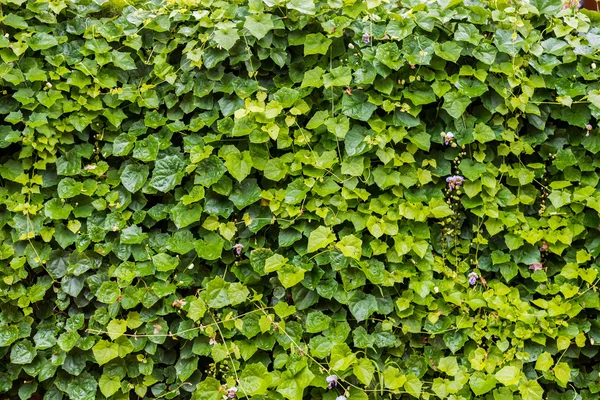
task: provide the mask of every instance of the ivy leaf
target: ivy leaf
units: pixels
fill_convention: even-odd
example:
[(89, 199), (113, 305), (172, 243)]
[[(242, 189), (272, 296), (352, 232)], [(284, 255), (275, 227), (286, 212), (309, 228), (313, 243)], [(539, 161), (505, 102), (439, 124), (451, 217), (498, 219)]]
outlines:
[(342, 112), (347, 116), (351, 118), (357, 119), (361, 121), (368, 121), (373, 113), (377, 108), (377, 106), (367, 101), (367, 96), (360, 92), (354, 92), (352, 96), (348, 94), (344, 94), (342, 101)]
[(194, 299), (190, 304), (188, 311), (188, 317), (195, 321), (199, 321), (204, 315), (207, 309), (204, 300), (200, 299)]
[(486, 374), (482, 372), (474, 372), (469, 379), (469, 385), (474, 393), (478, 396), (480, 396), (492, 390), (497, 384), (497, 380), (492, 376)]
[(325, 247), (331, 243), (335, 241), (335, 236), (332, 231), (330, 227), (321, 226), (314, 230), (310, 233), (308, 243), (307, 252), (311, 253), (316, 251)]
[(314, 0), (290, 0), (287, 4), (287, 8), (295, 10), (303, 14), (310, 15), (315, 15), (316, 9), (315, 5)]
[(195, 242), (195, 248), (198, 256), (206, 260), (216, 260), (220, 258), (225, 242), (219, 235), (214, 233), (210, 233), (203, 238)]
[(344, 256), (353, 258), (359, 260), (361, 256), (362, 250), (362, 241), (353, 235), (347, 235), (342, 238), (335, 246), (341, 251)]
[(382, 45), (377, 46), (375, 57), (381, 63), (393, 70), (398, 70), (404, 63), (400, 50), (395, 42), (390, 42)]
[(453, 42), (445, 42), (443, 43), (434, 43), (434, 51), (436, 55), (448, 61), (455, 62), (460, 58), (463, 47), (458, 44), (459, 43)]
[(244, 368), (240, 376), (240, 391), (247, 396), (262, 395), (266, 394), (271, 383), (271, 375), (262, 363), (254, 363), (252, 364), (247, 364)]
[(484, 143), (495, 140), (496, 138), (494, 131), (488, 126), (482, 123), (478, 123), (473, 132), (473, 136), (475, 140), (481, 143)]
[(165, 253), (158, 253), (152, 257), (152, 261), (158, 272), (159, 271), (170, 271), (176, 268), (179, 264), (179, 260), (175, 257), (170, 256)]
[(363, 293), (358, 291), (353, 293), (349, 300), (349, 307), (350, 311), (357, 321), (360, 322), (365, 320), (369, 318), (372, 314), (378, 310), (377, 302), (376, 298), (372, 295)]
[(520, 380), (520, 370), (516, 367), (510, 366), (506, 366), (501, 369), (495, 374), (495, 378), (501, 383), (506, 386), (509, 386), (518, 384)]
[(113, 359), (118, 358), (119, 354), (118, 344), (109, 342), (105, 340), (100, 340), (92, 347), (92, 351), (96, 360), (100, 366), (107, 363)]
[(471, 103), (471, 99), (467, 96), (460, 94), (457, 92), (449, 92), (444, 95), (444, 103), (442, 108), (447, 111), (450, 116), (454, 118), (460, 118)]
[(322, 54), (326, 54), (332, 42), (332, 40), (328, 38), (321, 33), (315, 33), (306, 35), (304, 43), (304, 55)]
[(567, 383), (571, 380), (571, 370), (568, 364), (564, 362), (560, 362), (556, 364), (556, 365), (553, 369), (553, 371), (558, 382), (560, 386), (565, 387), (566, 387)]
[(277, 274), (280, 281), (284, 288), (289, 288), (294, 286), (303, 280), (306, 271), (304, 269), (289, 264), (285, 264), (281, 269), (277, 270)]
[(156, 189), (163, 192), (168, 192), (181, 182), (184, 174), (183, 170), (184, 166), (184, 162), (180, 153), (176, 152), (170, 152), (172, 153), (167, 153), (162, 157), (157, 160), (152, 175), (150, 183), (151, 186)]
[(535, 368), (536, 369), (542, 371), (547, 371), (551, 368), (554, 363), (554, 361), (551, 354), (547, 352), (543, 352), (543, 353), (539, 355), (536, 361)]
[(220, 22), (215, 25), (216, 29), (214, 33), (213, 38), (218, 45), (222, 48), (228, 51), (232, 48), (240, 37), (237, 31), (235, 23), (228, 21), (224, 22)]
[(529, 381), (522, 382), (519, 386), (519, 391), (523, 399), (524, 400), (542, 400), (543, 398), (544, 391), (536, 380), (527, 380)]
[(33, 360), (37, 354), (37, 352), (31, 342), (27, 340), (21, 340), (21, 341), (14, 343), (11, 348), (10, 355), (10, 362), (17, 365), (30, 364)]
[(58, 41), (56, 37), (47, 33), (42, 32), (34, 34), (31, 38), (27, 39), (27, 43), (32, 50), (45, 50), (53, 47), (58, 45)]
[(331, 322), (331, 318), (320, 311), (313, 311), (308, 314), (306, 318), (306, 331), (309, 333), (317, 333), (322, 331), (328, 328)]
[(127, 328), (127, 321), (119, 319), (114, 319), (108, 324), (106, 329), (107, 329), (108, 334), (111, 339), (114, 340), (121, 336), (126, 332)]
[(120, 180), (123, 185), (129, 192), (134, 193), (138, 191), (142, 188), (146, 181), (149, 175), (149, 169), (147, 165), (141, 164), (128, 164), (123, 170)]
[(116, 393), (121, 387), (121, 382), (118, 376), (110, 376), (103, 374), (99, 379), (98, 383), (100, 390), (105, 397), (109, 397)]
[[(369, 386), (374, 376), (375, 371), (375, 367), (374, 367), (372, 362), (367, 358), (360, 358), (357, 363), (353, 365), (353, 373), (358, 379), (362, 383), (367, 386)], [(406, 382), (405, 385), (406, 388)]]
[(223, 395), (221, 384), (219, 381), (212, 377), (208, 377), (199, 384), (196, 390), (193, 395), (194, 400), (222, 400), (222, 393)]
[(270, 14), (260, 14), (254, 15), (247, 16), (245, 21), (244, 26), (251, 34), (259, 40), (266, 36), (267, 33), (274, 28), (274, 25)]
[(310, 384), (314, 377), (314, 375), (305, 364), (298, 361), (282, 373), (276, 390), (287, 399), (294, 400), (302, 400), (305, 388)]
[(407, 393), (416, 398), (420, 398), (421, 396), (422, 385), (423, 385), (422, 381), (417, 377), (413, 374), (409, 374), (406, 378), (406, 382), (404, 384), (404, 388), (407, 392)]

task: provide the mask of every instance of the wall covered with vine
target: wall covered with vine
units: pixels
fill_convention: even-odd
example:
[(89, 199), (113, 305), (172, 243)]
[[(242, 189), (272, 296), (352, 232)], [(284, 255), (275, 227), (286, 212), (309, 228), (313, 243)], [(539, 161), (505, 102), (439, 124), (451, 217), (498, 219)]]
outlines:
[(600, 298), (597, 290), (600, 247), (600, 133), (596, 120), (600, 113), (600, 25), (595, 13), (564, 8), (559, 0), (499, 1), (455, 0), (266, 0), (139, 2), (74, 0), (0, 0), (0, 397), (14, 399), (120, 399), (149, 398), (219, 400), (224, 398), (317, 399), (586, 400), (600, 397)]

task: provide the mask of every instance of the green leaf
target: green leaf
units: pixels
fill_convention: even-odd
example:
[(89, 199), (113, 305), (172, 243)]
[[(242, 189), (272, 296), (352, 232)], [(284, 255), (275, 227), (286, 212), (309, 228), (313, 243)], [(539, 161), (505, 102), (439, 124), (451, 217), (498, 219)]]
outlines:
[(37, 33), (27, 40), (27, 43), (31, 49), (36, 51), (41, 50), (45, 50), (53, 47), (58, 45), (58, 41), (55, 36), (47, 33)]
[(442, 108), (447, 111), (450, 116), (454, 118), (460, 118), (464, 113), (466, 109), (471, 103), (471, 99), (467, 96), (464, 95), (457, 92), (449, 92), (444, 95), (444, 103)]
[(328, 38), (321, 33), (315, 33), (306, 35), (304, 45), (304, 55), (322, 54), (326, 54), (332, 42), (332, 40)]
[(226, 50), (230, 50), (234, 45), (240, 37), (236, 28), (236, 24), (227, 20), (226, 22), (220, 22), (215, 25), (216, 30), (213, 35), (213, 38), (218, 45), (222, 48)]
[(360, 382), (366, 386), (369, 386), (374, 376), (375, 371), (375, 367), (374, 367), (372, 362), (367, 358), (360, 358), (357, 363), (353, 365), (353, 373), (357, 378)]
[(92, 347), (92, 351), (96, 360), (99, 365), (103, 365), (116, 358), (119, 357), (119, 345), (116, 343), (112, 343), (105, 340), (100, 340)]
[(448, 61), (455, 62), (460, 58), (463, 47), (458, 44), (459, 43), (453, 42), (436, 43), (434, 45), (434, 50), (436, 55)]
[(333, 346), (329, 363), (330, 368), (335, 371), (345, 371), (358, 361), (357, 360), (356, 356), (351, 350), (348, 345), (344, 343), (340, 343)]
[(361, 121), (368, 121), (373, 113), (377, 108), (377, 106), (367, 101), (367, 97), (363, 93), (359, 92), (354, 92), (352, 96), (348, 94), (344, 94), (342, 101), (342, 112), (347, 116), (351, 118), (357, 119)]
[(106, 330), (109, 337), (113, 340), (114, 340), (121, 336), (126, 332), (127, 328), (127, 321), (119, 319), (115, 319), (108, 323)]
[(104, 374), (99, 378), (98, 384), (101, 392), (104, 396), (109, 397), (116, 393), (121, 387), (121, 382), (118, 376), (111, 376)]
[(510, 366), (506, 366), (501, 369), (495, 374), (495, 378), (501, 383), (506, 386), (515, 385), (519, 383), (521, 374), (520, 369), (516, 367)]
[(310, 15), (315, 15), (316, 9), (315, 5), (314, 0), (290, 0), (287, 4), (287, 8), (298, 11), (303, 14)]
[(188, 317), (195, 321), (199, 321), (204, 315), (207, 309), (206, 307), (206, 303), (201, 299), (196, 299), (189, 303), (191, 304), (190, 305), (188, 311)]
[(306, 318), (306, 332), (311, 333), (317, 333), (322, 331), (328, 328), (331, 322), (331, 318), (320, 311), (313, 311), (308, 314)]
[(335, 241), (335, 236), (332, 231), (330, 227), (321, 226), (314, 230), (310, 233), (308, 243), (307, 252), (311, 253), (323, 248)]
[(128, 164), (123, 170), (120, 178), (123, 185), (129, 192), (134, 193), (138, 191), (142, 188), (146, 181), (149, 175), (149, 169), (147, 165), (141, 164)]
[(490, 391), (495, 387), (497, 382), (494, 376), (490, 375), (480, 372), (474, 372), (469, 379), (469, 384), (473, 392), (478, 396), (480, 396)]
[(473, 136), (475, 140), (481, 143), (484, 143), (495, 140), (496, 138), (494, 131), (488, 126), (482, 123), (478, 123), (473, 132)]
[(288, 165), (280, 159), (276, 158), (274, 159), (269, 159), (266, 164), (264, 170), (264, 176), (268, 179), (274, 181), (280, 181), (285, 178), (288, 173)]
[(259, 40), (266, 36), (267, 33), (274, 28), (273, 21), (270, 14), (260, 14), (254, 15), (247, 16), (245, 21), (244, 26), (251, 34)]
[(37, 352), (31, 342), (26, 340), (22, 340), (13, 344), (10, 351), (10, 362), (17, 365), (30, 364), (36, 356)]
[(68, 218), (73, 208), (70, 204), (61, 202), (61, 200), (55, 198), (47, 201), (44, 205), (44, 213), (46, 217), (57, 220), (64, 219)]
[(282, 373), (277, 386), (277, 391), (287, 399), (294, 400), (302, 400), (305, 388), (310, 384), (314, 377), (314, 375), (306, 365), (306, 362), (302, 363), (303, 362), (296, 361)]
[(439, 360), (438, 367), (442, 372), (444, 372), (450, 376), (454, 376), (459, 372), (459, 368), (456, 357), (444, 357)]
[(342, 238), (335, 246), (341, 251), (344, 256), (353, 258), (359, 260), (361, 256), (362, 252), (362, 241), (353, 235), (347, 235)]
[(192, 399), (197, 400), (222, 400), (222, 396), (223, 394), (221, 384), (219, 381), (212, 377), (208, 377), (203, 381), (199, 384), (192, 396)]
[(523, 399), (524, 400), (543, 400), (544, 391), (536, 380), (523, 381), (519, 386), (519, 391)]
[(152, 257), (152, 264), (156, 267), (157, 271), (170, 271), (176, 269), (180, 261), (175, 257), (170, 256), (165, 253), (158, 253)]
[(288, 259), (278, 254), (274, 254), (274, 255), (266, 259), (264, 269), (266, 273), (269, 273), (277, 271), (287, 263)]
[(183, 169), (185, 165), (180, 153), (176, 152), (174, 153), (168, 153), (157, 160), (152, 175), (150, 184), (153, 188), (163, 192), (168, 192), (181, 182), (184, 174)]
[(287, 264), (277, 271), (278, 278), (285, 289), (294, 286), (303, 280), (306, 271), (304, 269), (288, 264)]
[(404, 384), (404, 389), (405, 389), (407, 393), (416, 398), (421, 398), (421, 392), (423, 383), (420, 379), (413, 374), (410, 374), (406, 376), (406, 381)]
[(538, 356), (537, 361), (536, 359), (535, 369), (542, 371), (547, 371), (554, 365), (554, 361), (551, 354), (547, 352), (544, 352), (539, 355)]
[(393, 70), (397, 70), (404, 64), (404, 60), (398, 46), (395, 42), (391, 42), (381, 45), (377, 46), (375, 57), (379, 62)]
[(560, 362), (556, 364), (556, 365), (553, 369), (553, 371), (558, 382), (560, 386), (565, 387), (566, 387), (567, 383), (571, 380), (571, 370), (568, 364), (564, 362)]
[(58, 194), (60, 198), (65, 199), (72, 198), (80, 194), (83, 190), (83, 183), (76, 181), (72, 178), (64, 178), (59, 182), (57, 190)]
[(210, 233), (203, 238), (195, 242), (195, 248), (198, 256), (206, 260), (216, 260), (220, 258), (225, 242), (219, 235), (214, 233)]
[(245, 396), (265, 395), (266, 394), (271, 383), (271, 375), (262, 363), (255, 363), (253, 364), (247, 364), (244, 368), (240, 376), (239, 389)]

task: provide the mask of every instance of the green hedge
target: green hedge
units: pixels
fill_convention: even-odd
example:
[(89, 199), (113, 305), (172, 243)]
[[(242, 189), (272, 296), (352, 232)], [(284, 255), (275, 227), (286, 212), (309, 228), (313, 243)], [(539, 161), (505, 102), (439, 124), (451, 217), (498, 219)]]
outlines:
[(0, 0), (0, 180), (0, 397), (28, 399), (161, 398), (217, 400), (227, 397), (283, 399), (385, 398), (523, 400), (600, 398), (600, 298), (598, 293), (600, 129), (595, 126), (600, 110), (600, 28), (592, 13), (563, 10), (560, 0), (498, 1), (271, 0), (136, 2)]

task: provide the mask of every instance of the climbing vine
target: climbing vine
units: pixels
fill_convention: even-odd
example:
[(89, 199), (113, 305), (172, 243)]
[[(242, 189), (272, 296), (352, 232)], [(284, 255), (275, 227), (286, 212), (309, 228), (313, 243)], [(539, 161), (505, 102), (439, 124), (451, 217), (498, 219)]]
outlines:
[(0, 397), (27, 399), (153, 398), (211, 400), (242, 398), (354, 400), (384, 398), (525, 400), (596, 399), (600, 390), (598, 258), (600, 252), (599, 117), (600, 113), (600, 26), (597, 13), (579, 11), (556, 0), (507, 1), (259, 0), (112, 1), (0, 0)]

